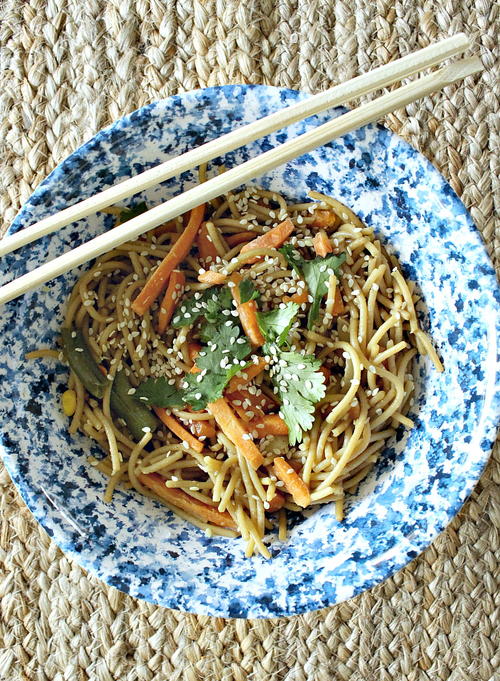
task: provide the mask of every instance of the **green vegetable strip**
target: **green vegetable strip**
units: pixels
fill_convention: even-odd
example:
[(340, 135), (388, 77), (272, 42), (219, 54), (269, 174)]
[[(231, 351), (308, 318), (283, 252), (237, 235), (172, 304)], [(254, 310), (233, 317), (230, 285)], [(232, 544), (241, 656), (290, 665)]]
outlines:
[(146, 406), (132, 396), (128, 394), (131, 388), (132, 388), (124, 371), (118, 371), (115, 377), (110, 397), (110, 407), (117, 416), (124, 419), (131, 433), (135, 440), (141, 440), (148, 428), (152, 433), (156, 430), (158, 423), (157, 419)]
[(79, 378), (88, 392), (95, 397), (102, 398), (106, 387), (108, 383), (106, 377), (102, 374), (87, 345), (84, 337), (81, 331), (77, 329), (67, 328), (61, 330), (64, 353), (71, 368)]

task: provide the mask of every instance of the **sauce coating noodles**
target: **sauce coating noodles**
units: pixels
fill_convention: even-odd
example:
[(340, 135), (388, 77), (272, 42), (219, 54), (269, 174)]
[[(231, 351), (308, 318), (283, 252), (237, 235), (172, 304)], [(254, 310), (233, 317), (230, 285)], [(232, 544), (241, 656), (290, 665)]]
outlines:
[[(414, 285), (406, 280), (397, 261), (349, 208), (329, 197), (312, 192), (313, 202), (293, 204), (274, 192), (251, 187), (215, 200), (205, 211), (204, 222), (190, 250), (177, 267), (167, 300), (160, 297), (141, 314), (134, 312), (134, 302), (159, 264), (169, 253), (186, 227), (182, 217), (100, 257), (75, 285), (67, 306), (64, 327), (73, 330), (67, 340), (82, 338), (90, 355), (106, 379), (93, 375), (100, 397), (90, 393), (72, 362), (68, 386), (75, 394), (75, 405), (69, 425), (70, 432), (79, 430), (97, 442), (106, 456), (88, 461), (109, 478), (103, 498), (110, 503), (116, 486), (123, 486), (160, 500), (178, 515), (211, 534), (244, 537), (247, 555), (271, 556), (264, 540), (267, 530), (276, 525), (280, 540), (286, 540), (287, 512), (330, 502), (339, 522), (343, 517), (344, 499), (370, 471), (387, 442), (401, 425), (411, 428), (413, 424), (407, 413), (413, 401), (412, 359), (417, 352), (428, 354), (439, 372), (443, 366), (416, 318)], [(232, 286), (235, 299), (228, 307), (226, 319), (240, 325), (253, 346), (247, 362), (224, 388), (223, 397), (197, 410), (186, 404), (168, 407), (143, 405), (133, 396), (147, 378), (163, 378), (170, 386), (181, 387), (186, 376), (200, 371), (195, 364), (207, 340), (201, 339), (198, 323), (158, 330), (160, 314), (176, 320), (185, 301), (216, 286)], [(291, 302), (297, 311), (286, 338), (286, 349), (313, 358), (322, 376), (321, 396), (312, 407), (311, 426), (290, 445), (285, 407), (273, 379), (273, 361), (254, 322), (259, 314), (288, 309)], [(282, 250), (270, 244), (270, 231), (286, 222), (289, 235), (280, 243), (294, 248), (304, 262), (329, 254), (346, 257), (337, 270), (328, 274), (315, 321), (307, 323), (314, 296), (300, 270)], [(139, 410), (147, 409), (151, 425), (134, 424), (126, 418), (127, 400), (135, 400)], [(241, 278), (249, 282), (256, 298), (241, 303)], [(112, 390), (121, 380), (127, 386), (120, 405)], [(301, 363), (290, 366), (291, 380), (300, 379)]]

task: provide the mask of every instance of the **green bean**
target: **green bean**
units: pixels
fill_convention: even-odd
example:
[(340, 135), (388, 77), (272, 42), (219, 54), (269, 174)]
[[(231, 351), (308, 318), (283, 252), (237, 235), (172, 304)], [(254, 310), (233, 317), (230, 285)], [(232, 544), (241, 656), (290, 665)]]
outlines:
[(143, 437), (148, 428), (152, 432), (156, 431), (158, 424), (157, 419), (145, 405), (128, 393), (132, 387), (124, 371), (117, 371), (113, 384), (110, 397), (110, 407), (116, 415), (124, 419), (134, 439), (138, 441)]
[(102, 398), (107, 384), (106, 376), (101, 372), (90, 351), (83, 335), (79, 329), (63, 328), (61, 332), (65, 356), (70, 366), (79, 378), (89, 393), (98, 398)]

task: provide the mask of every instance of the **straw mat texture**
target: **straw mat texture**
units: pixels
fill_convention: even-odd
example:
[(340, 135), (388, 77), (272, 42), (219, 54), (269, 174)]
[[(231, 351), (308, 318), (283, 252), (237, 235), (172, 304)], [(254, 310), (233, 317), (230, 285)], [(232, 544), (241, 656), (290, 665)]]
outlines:
[[(500, 236), (494, 223), (498, 170), (498, 88), (494, 80), (498, 69), (498, 7), (493, 0), (246, 0), (0, 0), (0, 211), (6, 227), (40, 181), (68, 154), (106, 124), (148, 102), (181, 91), (224, 83), (263, 83), (317, 91), (462, 29), (471, 35), (484, 61), (485, 73), (390, 115), (385, 123), (426, 155), (451, 183), (470, 210), (496, 263), (500, 266)], [(0, 476), (1, 495), (0, 568), (0, 678), (10, 681), (152, 681), (493, 681), (499, 666), (499, 456), (498, 449), (471, 498), (448, 529), (421, 556), (382, 585), (332, 609), (275, 621), (234, 621), (187, 615), (139, 602), (99, 582), (63, 556), (33, 520), (2, 469)]]

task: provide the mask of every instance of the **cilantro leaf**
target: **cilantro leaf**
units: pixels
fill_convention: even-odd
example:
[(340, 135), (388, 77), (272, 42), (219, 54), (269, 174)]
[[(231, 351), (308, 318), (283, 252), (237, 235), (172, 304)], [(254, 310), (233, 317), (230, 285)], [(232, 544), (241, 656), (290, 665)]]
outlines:
[(174, 407), (178, 408), (184, 405), (182, 392), (174, 385), (171, 385), (166, 378), (162, 377), (155, 379), (149, 378), (140, 385), (136, 390), (134, 397), (146, 403), (159, 407)]
[(208, 289), (202, 294), (194, 294), (182, 301), (175, 311), (171, 324), (172, 328), (178, 328), (194, 324), (197, 320), (204, 312), (203, 304), (206, 303), (210, 289)]
[(205, 302), (203, 314), (208, 323), (216, 324), (227, 320), (228, 315), (224, 315), (223, 311), (232, 310), (232, 295), (229, 287), (223, 286), (225, 287), (213, 287), (207, 290), (211, 293), (207, 297)]
[(327, 283), (330, 275), (333, 273), (338, 277), (338, 270), (346, 258), (345, 252), (338, 255), (331, 254), (325, 257), (318, 257), (312, 260), (304, 260), (300, 254), (292, 245), (288, 244), (279, 249), (283, 254), (289, 264), (299, 275), (303, 277), (307, 285), (309, 294), (313, 297), (313, 302), (309, 308), (307, 325), (309, 330), (312, 328), (319, 314), (319, 309), (322, 297), (327, 293)]
[(239, 283), (240, 303), (242, 304), (249, 301), (258, 299), (260, 296), (260, 294), (250, 279), (244, 279)]
[(265, 312), (257, 312), (257, 317), (260, 330), (267, 342), (275, 343), (280, 347), (286, 342), (290, 329), (297, 314), (300, 308), (298, 304), (289, 301), (283, 308), (278, 308)]
[(231, 302), (232, 298), (231, 293), (228, 287), (219, 287), (215, 286), (207, 289), (202, 293), (196, 293), (190, 296), (183, 301), (176, 311), (172, 320), (171, 325), (174, 329), (193, 324), (202, 316), (210, 323), (215, 324), (227, 319), (222, 313), (223, 310), (231, 309)]
[(291, 244), (287, 244), (282, 247), (278, 249), (285, 257), (289, 265), (295, 270), (297, 274), (302, 275), (302, 268), (305, 261), (297, 250)]
[[(203, 376), (200, 374), (188, 374), (185, 376), (186, 390), (184, 397), (185, 402), (191, 406), (196, 411), (205, 409), (208, 403), (216, 400), (221, 397), (226, 386), (233, 376), (244, 368), (239, 364), (231, 364), (223, 371), (210, 371)], [(244, 367), (248, 366), (247, 362)]]
[(309, 261), (305, 261), (302, 267), (304, 279), (308, 287), (309, 294), (313, 296), (313, 302), (309, 308), (307, 325), (310, 330), (318, 317), (321, 300), (327, 292), (327, 283), (331, 274), (338, 275), (338, 269), (345, 260), (346, 256), (344, 252), (337, 256), (332, 254), (325, 257), (319, 257)]
[(319, 371), (321, 361), (310, 355), (305, 355), (295, 352), (282, 351), (275, 345), (265, 345), (263, 351), (276, 359), (269, 372), (281, 403), (280, 414), (287, 424), (289, 429), (289, 444), (293, 445), (302, 441), (303, 434), (312, 428), (314, 421), (315, 404), (324, 397), (326, 389), (323, 374)]
[(227, 319), (222, 326), (214, 327), (212, 336), (207, 346), (201, 350), (196, 360), (196, 365), (201, 371), (195, 374), (188, 374), (184, 377), (183, 386), (186, 390), (183, 400), (197, 410), (205, 408), (207, 403), (214, 401), (222, 396), (224, 389), (231, 378), (250, 363), (243, 361), (251, 353), (251, 347), (246, 338), (242, 337), (240, 328)]
[(119, 217), (120, 223), (123, 223), (147, 211), (147, 207), (146, 203), (142, 202), (131, 207), (121, 210)]

